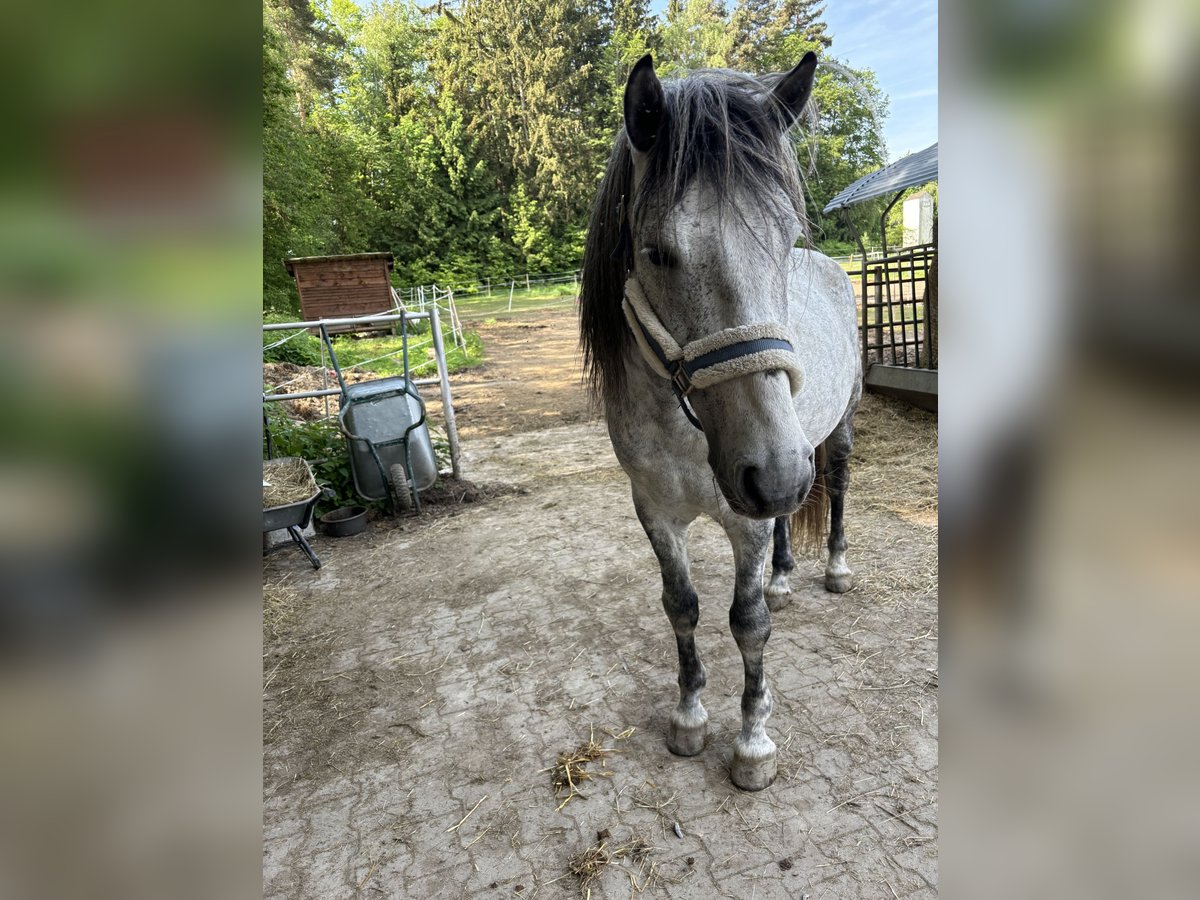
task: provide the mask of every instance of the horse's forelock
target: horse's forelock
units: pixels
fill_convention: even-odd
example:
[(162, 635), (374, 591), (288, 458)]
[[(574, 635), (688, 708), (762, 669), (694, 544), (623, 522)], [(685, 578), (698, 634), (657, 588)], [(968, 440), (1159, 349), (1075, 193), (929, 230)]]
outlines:
[(802, 183), (794, 149), (783, 137), (779, 120), (766, 102), (767, 84), (751, 76), (724, 70), (705, 70), (678, 81), (664, 83), (666, 113), (658, 144), (649, 153), (647, 175), (632, 212), (638, 218), (654, 208), (660, 215), (677, 205), (690, 185), (699, 180), (716, 193), (718, 201), (731, 201), (735, 189), (745, 191), (762, 206), (777, 203), (781, 190), (800, 221), (805, 221)]

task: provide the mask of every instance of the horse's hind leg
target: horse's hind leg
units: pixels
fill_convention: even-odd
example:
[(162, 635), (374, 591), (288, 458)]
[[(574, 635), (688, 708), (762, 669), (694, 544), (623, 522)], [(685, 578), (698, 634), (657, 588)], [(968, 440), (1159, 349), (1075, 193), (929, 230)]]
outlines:
[(761, 790), (773, 782), (777, 770), (775, 745), (766, 734), (765, 723), (771, 712), (772, 700), (763, 669), (763, 651), (771, 631), (771, 617), (763, 594), (762, 575), (771, 530), (767, 522), (732, 517), (723, 524), (735, 551), (735, 591), (730, 613), (730, 627), (744, 662), (744, 687), (742, 697), (742, 729), (735, 742), (730, 776), (735, 785), (747, 791)]
[(773, 538), (772, 571), (770, 579), (765, 591), (766, 602), (770, 611), (778, 611), (786, 607), (790, 602), (791, 590), (788, 577), (795, 566), (795, 560), (791, 548), (789, 516), (782, 516), (775, 519)]
[(669, 720), (667, 743), (670, 752), (684, 756), (694, 756), (703, 749), (708, 715), (699, 698), (706, 683), (706, 672), (697, 654), (694, 635), (699, 616), (698, 597), (690, 580), (687, 552), (687, 534), (688, 522), (657, 510), (651, 510), (635, 497), (635, 508), (660, 564), (663, 584), (662, 603), (675, 632), (679, 661), (678, 683), (680, 690), (680, 699)]
[(825, 574), (825, 587), (829, 592), (846, 593), (853, 585), (853, 575), (846, 562), (847, 541), (845, 537), (843, 519), (845, 494), (849, 484), (849, 460), (853, 444), (853, 412), (851, 412), (826, 440), (826, 488), (828, 492), (830, 511), (830, 527), (827, 544), (829, 553)]

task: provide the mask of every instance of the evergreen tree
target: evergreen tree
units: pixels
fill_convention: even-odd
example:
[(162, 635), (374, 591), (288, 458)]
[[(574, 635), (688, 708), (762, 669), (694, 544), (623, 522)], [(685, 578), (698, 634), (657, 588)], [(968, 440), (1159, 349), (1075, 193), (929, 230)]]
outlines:
[(303, 126), (314, 102), (333, 88), (338, 74), (336, 59), (331, 51), (345, 45), (340, 33), (329, 27), (328, 21), (314, 8), (309, 0), (265, 0), (264, 18), (285, 40), (288, 46), (287, 63), (289, 79), (294, 89), (298, 115)]
[(666, 17), (659, 31), (660, 58), (656, 60), (656, 69), (662, 77), (681, 77), (690, 71), (703, 68), (728, 67), (735, 36), (729, 25), (727, 10), (719, 0), (672, 0), (667, 6)]
[(788, 70), (800, 59), (793, 54), (799, 42), (811, 47), (822, 57), (833, 42), (826, 32), (826, 25), (822, 19), (824, 6), (821, 0), (738, 0), (730, 19), (730, 26), (733, 32), (730, 62), (732, 66), (741, 70), (759, 73)]
[[(808, 50), (828, 47), (817, 0), (738, 0), (731, 10), (716, 0), (671, 0), (661, 21), (651, 15), (648, 0), (460, 0), (417, 6), (413, 0), (377, 0), (367, 7), (350, 0), (264, 0), (263, 91), (263, 303), (278, 309), (296, 303), (295, 292), (280, 262), (287, 256), (390, 250), (397, 257), (396, 276), (401, 285), (578, 266), (588, 209), (615, 133), (621, 127), (623, 86), (633, 62), (652, 49), (660, 74), (675, 77), (697, 67), (730, 65), (756, 72), (787, 70)], [(850, 72), (858, 87), (831, 66), (822, 66), (813, 93), (820, 127), (800, 141), (816, 238), (849, 239), (867, 227), (868, 209), (849, 225), (818, 213), (831, 194), (884, 161), (884, 148), (870, 106), (882, 117), (887, 105), (869, 72)]]

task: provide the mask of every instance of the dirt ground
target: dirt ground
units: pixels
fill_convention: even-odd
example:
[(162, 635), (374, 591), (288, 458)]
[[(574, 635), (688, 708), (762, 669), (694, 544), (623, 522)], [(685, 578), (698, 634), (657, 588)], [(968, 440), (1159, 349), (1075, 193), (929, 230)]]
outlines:
[[(451, 381), (458, 427), (463, 438), (504, 434), (600, 420), (581, 385), (581, 371), (573, 306), (470, 325), (481, 334), (485, 349), (485, 364), (451, 377)], [(442, 410), (432, 388), (427, 395), (430, 414), (439, 420)]]
[[(792, 576), (793, 602), (775, 616), (765, 666), (776, 704), (767, 728), (779, 747), (780, 777), (761, 794), (742, 793), (727, 780), (728, 757), (740, 720), (741, 662), (724, 614), (732, 594), (732, 554), (722, 532), (711, 521), (696, 522), (691, 535), (692, 570), (702, 607), (697, 642), (708, 671), (709, 742), (696, 758), (675, 758), (665, 748), (666, 719), (677, 697), (674, 639), (661, 607), (658, 569), (632, 509), (627, 483), (579, 385), (573, 313), (569, 310), (481, 326), (489, 363), (453, 381), (469, 485), (449, 484), (421, 519), (377, 522), (356, 538), (313, 540), (324, 567), (314, 572), (297, 550), (284, 550), (264, 560), (264, 895), (273, 898), (396, 897), (916, 897), (937, 895), (937, 690), (936, 421), (926, 414), (868, 396), (861, 412), (846, 523), (858, 586), (842, 597), (823, 591), (820, 559), (800, 560)], [(570, 771), (578, 792), (555, 788), (555, 765), (576, 751), (594, 760)]]

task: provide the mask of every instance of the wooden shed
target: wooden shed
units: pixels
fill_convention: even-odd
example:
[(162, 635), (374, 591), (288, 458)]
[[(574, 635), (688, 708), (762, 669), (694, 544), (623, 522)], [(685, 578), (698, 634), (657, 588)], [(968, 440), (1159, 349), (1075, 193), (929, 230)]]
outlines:
[[(332, 256), (292, 258), (284, 260), (285, 269), (295, 280), (299, 296), (302, 316), (306, 321), (371, 315), (385, 313), (395, 308), (396, 300), (390, 281), (390, 273), (394, 266), (394, 258), (390, 252)], [(359, 330), (351, 326), (329, 328), (342, 331)], [(360, 330), (368, 330), (381, 326), (365, 326)]]

